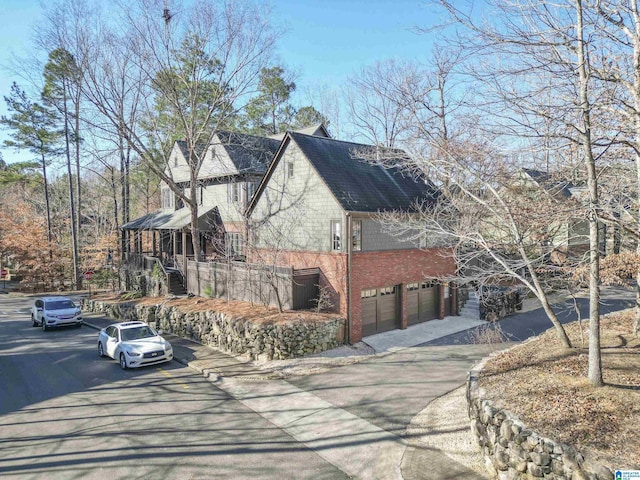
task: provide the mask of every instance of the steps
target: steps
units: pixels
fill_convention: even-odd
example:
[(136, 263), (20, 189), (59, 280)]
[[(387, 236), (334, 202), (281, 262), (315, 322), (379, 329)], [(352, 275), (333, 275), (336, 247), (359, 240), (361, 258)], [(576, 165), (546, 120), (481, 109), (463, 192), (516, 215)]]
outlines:
[(469, 297), (467, 301), (464, 306), (459, 313), (462, 317), (478, 320), (480, 320), (479, 300), (475, 291), (471, 290), (469, 293)]
[(183, 283), (182, 277), (181, 273), (177, 270), (167, 268), (168, 280), (168, 292), (173, 295), (180, 296), (187, 295), (187, 291)]

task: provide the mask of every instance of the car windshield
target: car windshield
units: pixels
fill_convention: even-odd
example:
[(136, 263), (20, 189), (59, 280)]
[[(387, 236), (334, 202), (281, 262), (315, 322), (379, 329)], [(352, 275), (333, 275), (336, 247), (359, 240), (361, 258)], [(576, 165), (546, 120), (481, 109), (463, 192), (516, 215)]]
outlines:
[(122, 341), (128, 341), (142, 339), (157, 336), (154, 330), (147, 326), (141, 326), (121, 330), (121, 335)]
[(46, 310), (58, 310), (75, 308), (75, 304), (70, 300), (55, 300), (57, 301), (46, 302), (45, 305)]

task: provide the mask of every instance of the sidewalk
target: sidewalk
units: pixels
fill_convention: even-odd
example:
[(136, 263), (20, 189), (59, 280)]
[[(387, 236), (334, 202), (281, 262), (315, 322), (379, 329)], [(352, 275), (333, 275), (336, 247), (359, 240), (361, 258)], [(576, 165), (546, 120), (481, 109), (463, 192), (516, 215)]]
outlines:
[[(369, 337), (355, 345), (347, 345), (316, 355), (288, 360), (259, 363), (240, 359), (203, 345), (171, 335), (164, 335), (174, 346), (174, 360), (203, 374), (208, 380), (315, 452), (326, 460), (354, 478), (363, 479), (404, 479), (426, 479), (448, 478), (451, 473), (460, 474), (459, 478), (482, 479), (482, 466), (477, 448), (471, 435), (465, 408), (457, 408), (463, 397), (460, 389), (438, 400), (434, 408), (427, 407), (406, 428), (414, 433), (411, 443), (313, 394), (286, 381), (288, 377), (320, 373), (336, 367), (383, 356), (485, 323), (478, 320), (461, 317), (447, 317), (411, 327)], [(90, 313), (85, 315), (85, 325), (97, 330), (113, 323), (112, 319)], [(458, 454), (461, 448), (468, 450), (467, 457), (452, 458), (444, 452), (451, 452), (453, 444)], [(452, 421), (457, 426), (453, 439), (451, 431)], [(454, 409), (442, 407), (447, 404), (456, 405)]]

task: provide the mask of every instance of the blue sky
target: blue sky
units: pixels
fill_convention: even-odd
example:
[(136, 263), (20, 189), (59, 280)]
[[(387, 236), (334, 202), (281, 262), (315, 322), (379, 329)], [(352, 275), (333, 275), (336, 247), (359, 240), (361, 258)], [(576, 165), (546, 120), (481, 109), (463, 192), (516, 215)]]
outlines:
[[(432, 37), (425, 34), (419, 35), (412, 30), (417, 26), (429, 26), (437, 23), (434, 10), (423, 0), (272, 0), (275, 22), (285, 26), (287, 31), (279, 43), (278, 55), (283, 63), (300, 74), (297, 82), (299, 93), (318, 87), (340, 89), (346, 78), (365, 66), (380, 60), (393, 57), (426, 61), (430, 52)], [(22, 57), (28, 54), (33, 27), (41, 14), (39, 0), (0, 0), (0, 67), (9, 64), (12, 52)], [(0, 69), (0, 97), (8, 94), (11, 82), (21, 80), (4, 69)], [(0, 147), (7, 162), (18, 157), (13, 151)], [(5, 102), (0, 99), (0, 115), (6, 114)], [(0, 143), (7, 137), (0, 130)]]

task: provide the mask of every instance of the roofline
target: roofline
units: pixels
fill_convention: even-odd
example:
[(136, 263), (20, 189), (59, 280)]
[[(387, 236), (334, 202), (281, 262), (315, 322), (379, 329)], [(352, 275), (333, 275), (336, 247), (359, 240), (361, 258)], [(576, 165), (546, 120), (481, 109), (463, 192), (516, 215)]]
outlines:
[(295, 139), (292, 133), (298, 135), (345, 143), (353, 143), (351, 142), (346, 142), (328, 137), (322, 137), (287, 131), (282, 141), (280, 147), (274, 156), (274, 158), (262, 181), (251, 202), (245, 211), (246, 219), (250, 216), (258, 199), (261, 195), (276, 166), (279, 162), (282, 154), (291, 141), (299, 148), (308, 163), (321, 181), (340, 210), (345, 213), (354, 213), (345, 209), (340, 201), (336, 198), (334, 193), (328, 185), (325, 179), (317, 169), (313, 162), (309, 159)]
[[(289, 142), (293, 141), (302, 152), (302, 148), (297, 143), (292, 134), (322, 139), (326, 141), (331, 141), (350, 144), (355, 146), (366, 147), (373, 147), (369, 145), (353, 142), (340, 140), (329, 137), (321, 137), (294, 132), (287, 131), (284, 136), (280, 146), (273, 159), (251, 201), (245, 210), (245, 217), (248, 218), (251, 214), (259, 197), (260, 197), (277, 164), (279, 163), (280, 157)], [(381, 210), (375, 211), (356, 211), (345, 209), (341, 202), (338, 200), (324, 178), (319, 172), (313, 162), (309, 160), (305, 154), (304, 156), (315, 172), (321, 180), (331, 196), (341, 210), (345, 213), (353, 214), (353, 213), (370, 215), (381, 212)], [(386, 211), (403, 211), (403, 209), (391, 209)], [(394, 149), (402, 152), (406, 154), (402, 149)], [(320, 125), (324, 128), (323, 124)]]
[(319, 129), (320, 127), (325, 134), (327, 139), (328, 138), (332, 138), (329, 132), (325, 126), (326, 125), (322, 122), (319, 127)]
[(289, 132), (286, 132), (281, 142), (279, 147), (274, 156), (258, 187), (244, 213), (245, 218), (249, 218), (259, 197), (261, 197), (267, 182), (271, 177), (274, 169), (277, 164), (282, 153), (292, 138)]

